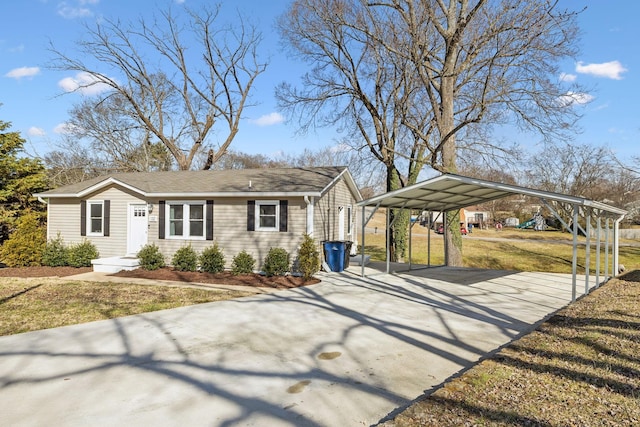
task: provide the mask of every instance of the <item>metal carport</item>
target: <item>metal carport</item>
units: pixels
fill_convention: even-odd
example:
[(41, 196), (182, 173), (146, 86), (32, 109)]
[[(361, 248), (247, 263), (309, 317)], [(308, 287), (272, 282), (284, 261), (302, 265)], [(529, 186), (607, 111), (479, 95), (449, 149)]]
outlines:
[[(427, 180), (359, 202), (357, 206), (362, 207), (362, 230), (361, 255), (364, 262), (365, 227), (378, 208), (391, 208), (438, 212), (446, 212), (484, 203), (513, 195), (525, 195), (540, 200), (566, 228), (572, 230), (573, 237), (572, 282), (572, 299), (576, 298), (577, 253), (579, 230), (586, 236), (585, 261), (585, 293), (588, 292), (592, 227), (595, 219), (596, 261), (596, 283), (600, 283), (600, 258), (603, 229), (605, 236), (605, 281), (609, 276), (609, 259), (611, 259), (611, 276), (616, 276), (618, 272), (619, 224), (627, 212), (618, 208), (584, 198), (561, 194), (452, 174), (444, 174), (437, 177)], [(390, 273), (390, 260), (389, 239), (386, 238), (386, 272)], [(571, 225), (567, 224), (559, 214), (561, 209), (572, 217)], [(361, 261), (361, 276), (365, 275), (365, 263)], [(390, 225), (388, 211), (387, 212), (387, 236)], [(578, 223), (581, 217), (585, 222), (584, 228)], [(366, 208), (373, 208), (367, 217)], [(411, 252), (409, 258), (409, 269), (411, 269)], [(612, 251), (611, 258), (609, 254), (610, 243)]]

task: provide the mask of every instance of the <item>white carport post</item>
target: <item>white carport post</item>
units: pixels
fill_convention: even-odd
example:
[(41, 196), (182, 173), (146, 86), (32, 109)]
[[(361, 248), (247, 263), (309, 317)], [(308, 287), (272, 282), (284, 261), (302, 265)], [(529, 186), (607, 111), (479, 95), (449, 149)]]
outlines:
[(365, 220), (366, 214), (365, 209), (366, 211), (366, 206), (362, 206), (361, 223), (361, 228), (362, 232), (361, 237), (362, 242), (361, 249), (361, 277), (365, 277), (365, 261), (364, 263), (365, 257), (365, 227), (366, 223)]
[(601, 260), (600, 256), (601, 248), (601, 219), (600, 215), (601, 213), (600, 211), (597, 220), (596, 244), (596, 287), (600, 286), (600, 266)]
[(429, 210), (428, 213), (428, 217), (429, 219), (427, 225), (427, 266), (430, 267), (431, 265), (430, 259), (431, 257), (431, 230), (433, 226), (433, 212)]
[(606, 217), (605, 222), (605, 280), (606, 282), (609, 278), (609, 254), (610, 236), (610, 232), (609, 223), (610, 219)]
[(409, 271), (413, 270), (412, 269), (412, 231), (414, 223), (413, 223), (411, 215), (411, 210), (409, 210), (409, 248), (408, 252), (409, 262)]
[(380, 206), (379, 202), (373, 209), (369, 217), (370, 218), (366, 218), (366, 205), (362, 205), (362, 217), (361, 226), (362, 234), (361, 255), (361, 277), (365, 277), (365, 229), (366, 225), (371, 219)]
[(588, 294), (589, 290), (590, 270), (590, 252), (591, 222), (591, 209), (586, 209), (585, 214), (586, 224), (585, 235), (586, 233), (585, 252), (585, 290), (584, 295)]
[(576, 281), (577, 271), (577, 254), (578, 232), (578, 206), (575, 204), (573, 204), (573, 222), (572, 226), (573, 240), (573, 245), (572, 268), (572, 301), (576, 301), (577, 279)]
[(614, 221), (613, 240), (613, 267), (612, 276), (615, 277), (619, 274), (619, 225), (623, 218), (623, 216), (621, 216)]
[(385, 233), (386, 259), (386, 273), (389, 274), (390, 272), (390, 229), (391, 223), (390, 219), (391, 213), (391, 208), (387, 206), (386, 211), (386, 229)]

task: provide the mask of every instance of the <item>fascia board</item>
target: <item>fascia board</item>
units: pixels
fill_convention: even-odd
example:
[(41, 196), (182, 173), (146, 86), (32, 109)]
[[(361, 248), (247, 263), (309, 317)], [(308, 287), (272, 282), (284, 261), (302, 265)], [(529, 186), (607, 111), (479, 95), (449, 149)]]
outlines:
[(188, 193), (147, 193), (146, 196), (152, 198), (192, 198), (196, 197), (203, 198), (244, 198), (267, 197), (273, 198), (280, 197), (302, 197), (306, 196), (311, 197), (319, 197), (322, 193), (314, 192), (249, 192), (246, 191), (242, 192), (210, 192)]

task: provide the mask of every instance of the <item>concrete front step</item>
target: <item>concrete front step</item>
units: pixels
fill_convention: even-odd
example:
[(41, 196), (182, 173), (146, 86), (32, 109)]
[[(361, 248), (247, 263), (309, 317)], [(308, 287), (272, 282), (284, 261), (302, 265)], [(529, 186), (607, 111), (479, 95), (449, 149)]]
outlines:
[(133, 270), (139, 267), (140, 264), (138, 259), (135, 257), (111, 257), (107, 258), (94, 259), (91, 262), (94, 272), (109, 273), (115, 273), (124, 270)]

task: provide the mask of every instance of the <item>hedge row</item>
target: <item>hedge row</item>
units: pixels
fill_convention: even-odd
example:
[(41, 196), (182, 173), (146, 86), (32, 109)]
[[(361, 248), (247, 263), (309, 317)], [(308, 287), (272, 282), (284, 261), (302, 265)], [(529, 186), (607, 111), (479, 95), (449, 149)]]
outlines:
[[(190, 245), (182, 247), (175, 252), (171, 260), (171, 265), (178, 271), (200, 271), (212, 273), (218, 273), (224, 271), (225, 265), (225, 258), (220, 246), (216, 242), (214, 245), (203, 250), (199, 255)], [(320, 256), (315, 243), (311, 237), (305, 234), (302, 244), (298, 251), (296, 271), (301, 273), (306, 280), (310, 278), (320, 270)], [(267, 276), (283, 275), (291, 271), (290, 255), (284, 248), (271, 248), (262, 263), (262, 269)], [(140, 267), (147, 270), (154, 270), (165, 266), (165, 259), (156, 244), (149, 244), (142, 248), (137, 255), (140, 262)], [(235, 274), (248, 274), (254, 272), (256, 261), (249, 253), (244, 250), (233, 256), (231, 271)]]

